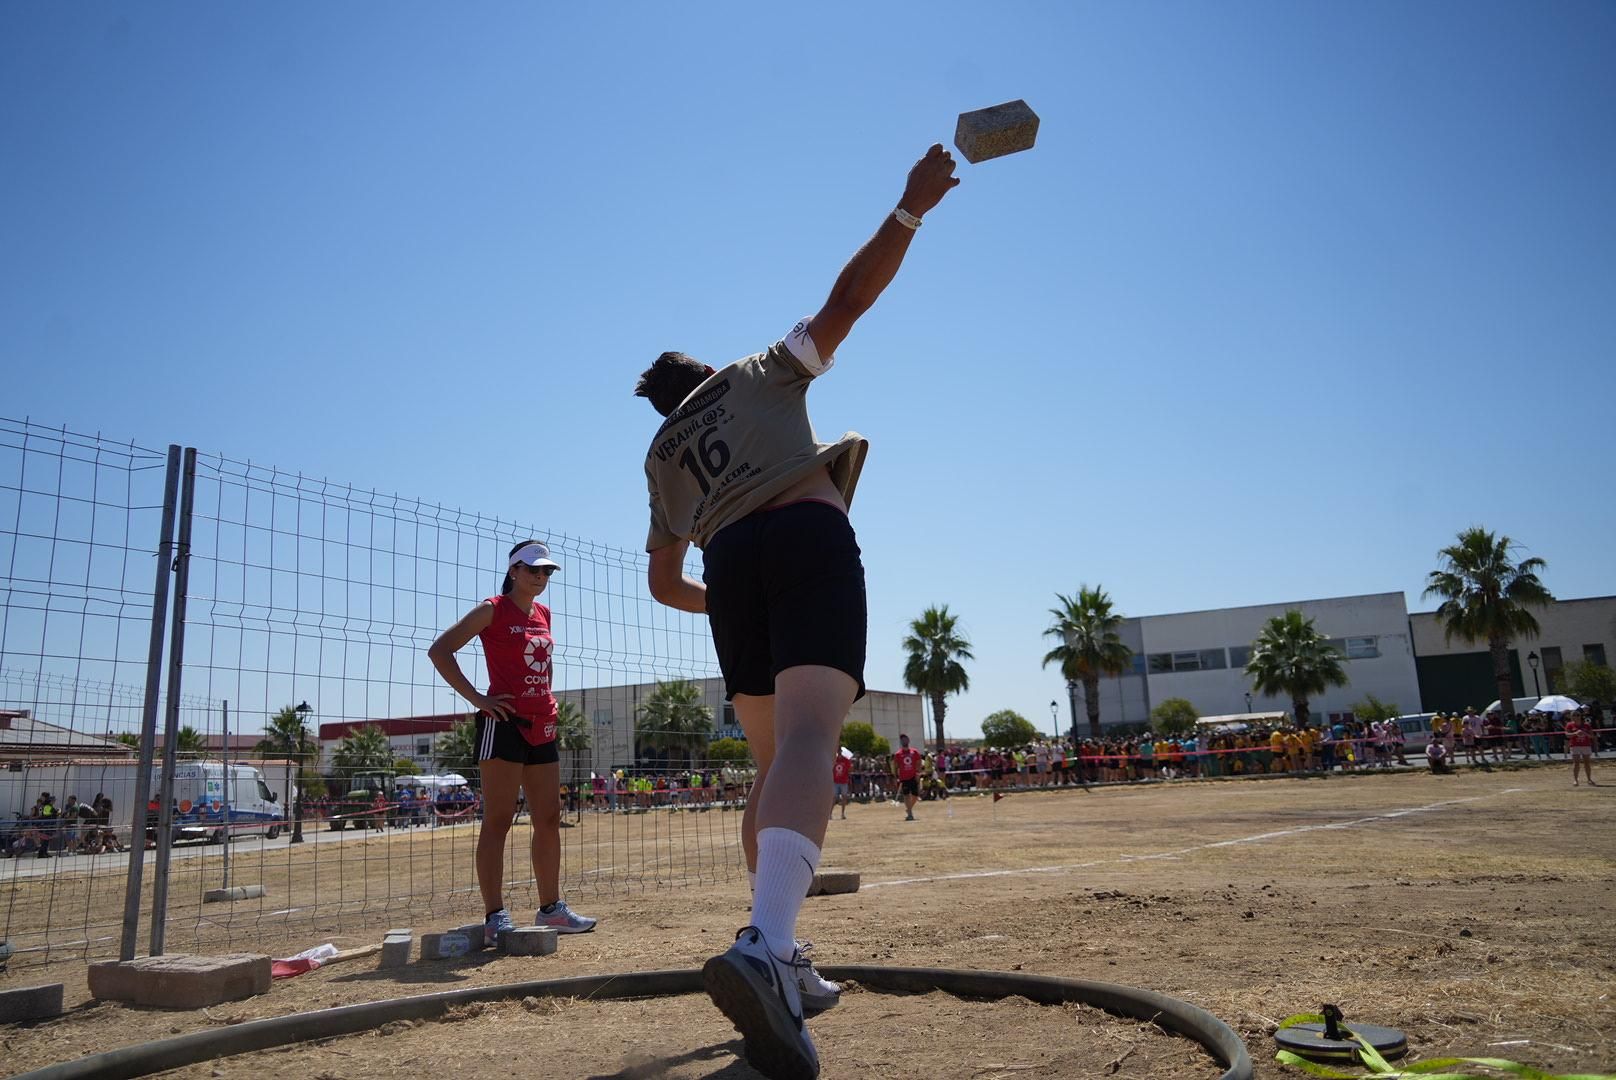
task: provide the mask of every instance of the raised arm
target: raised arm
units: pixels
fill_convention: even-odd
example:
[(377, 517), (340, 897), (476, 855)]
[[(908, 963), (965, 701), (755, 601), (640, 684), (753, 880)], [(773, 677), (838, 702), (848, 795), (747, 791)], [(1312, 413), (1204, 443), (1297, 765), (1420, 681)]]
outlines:
[[(955, 162), (941, 144), (934, 144), (910, 170), (904, 192), (895, 211), (887, 216), (872, 238), (857, 251), (839, 276), (821, 310), (810, 321), (809, 332), (820, 357), (831, 357), (859, 318), (869, 309), (898, 272), (918, 225), (918, 220), (938, 204), (946, 193), (961, 182), (953, 176)], [(903, 223), (904, 216), (913, 219), (914, 228)]]

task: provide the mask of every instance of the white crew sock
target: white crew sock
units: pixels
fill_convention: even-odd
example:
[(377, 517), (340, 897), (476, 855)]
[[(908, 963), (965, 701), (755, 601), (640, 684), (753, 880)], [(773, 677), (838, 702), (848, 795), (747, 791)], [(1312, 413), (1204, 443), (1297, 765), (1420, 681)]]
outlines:
[(749, 888), (755, 897), (757, 885), (757, 874), (755, 870), (748, 869), (747, 874), (749, 882)]
[(761, 830), (758, 834), (758, 867), (752, 914), (752, 925), (760, 931), (775, 956), (783, 962), (789, 961), (794, 950), (795, 923), (821, 856), (821, 850), (804, 835), (788, 829), (776, 827)]

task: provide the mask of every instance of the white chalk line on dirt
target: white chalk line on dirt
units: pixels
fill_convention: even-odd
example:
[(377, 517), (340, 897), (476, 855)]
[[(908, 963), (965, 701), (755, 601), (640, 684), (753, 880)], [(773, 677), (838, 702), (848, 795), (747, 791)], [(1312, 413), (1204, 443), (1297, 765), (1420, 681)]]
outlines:
[(1108, 864), (1161, 859), (1176, 859), (1197, 851), (1255, 843), (1316, 831), (1348, 829), (1433, 811), (1448, 807), (1526, 791), (1522, 788), (1510, 788), (1496, 793), (1443, 801), (1416, 807), (1403, 808), (1340, 822), (1307, 825), (1205, 843), (1158, 853), (1136, 855), (1126, 854), (1114, 857), (1073, 864), (969, 872), (888, 880), (862, 884), (861, 890), (925, 883), (997, 877), (1060, 873)]

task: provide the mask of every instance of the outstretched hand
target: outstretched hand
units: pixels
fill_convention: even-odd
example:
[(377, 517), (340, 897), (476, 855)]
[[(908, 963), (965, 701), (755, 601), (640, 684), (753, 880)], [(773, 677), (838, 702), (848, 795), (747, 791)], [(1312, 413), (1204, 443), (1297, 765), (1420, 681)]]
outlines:
[(931, 146), (926, 153), (909, 171), (904, 194), (898, 206), (919, 218), (937, 205), (948, 191), (959, 184), (960, 180), (952, 175), (957, 165), (950, 153), (939, 143)]

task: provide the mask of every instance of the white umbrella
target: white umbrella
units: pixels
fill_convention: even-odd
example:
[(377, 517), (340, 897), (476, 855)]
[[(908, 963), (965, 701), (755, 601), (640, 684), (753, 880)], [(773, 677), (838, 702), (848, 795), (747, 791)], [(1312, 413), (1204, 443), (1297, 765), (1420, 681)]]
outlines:
[(1580, 704), (1572, 698), (1562, 695), (1552, 695), (1541, 698), (1534, 707), (1534, 711), (1554, 713), (1559, 713), (1573, 711), (1581, 708)]

